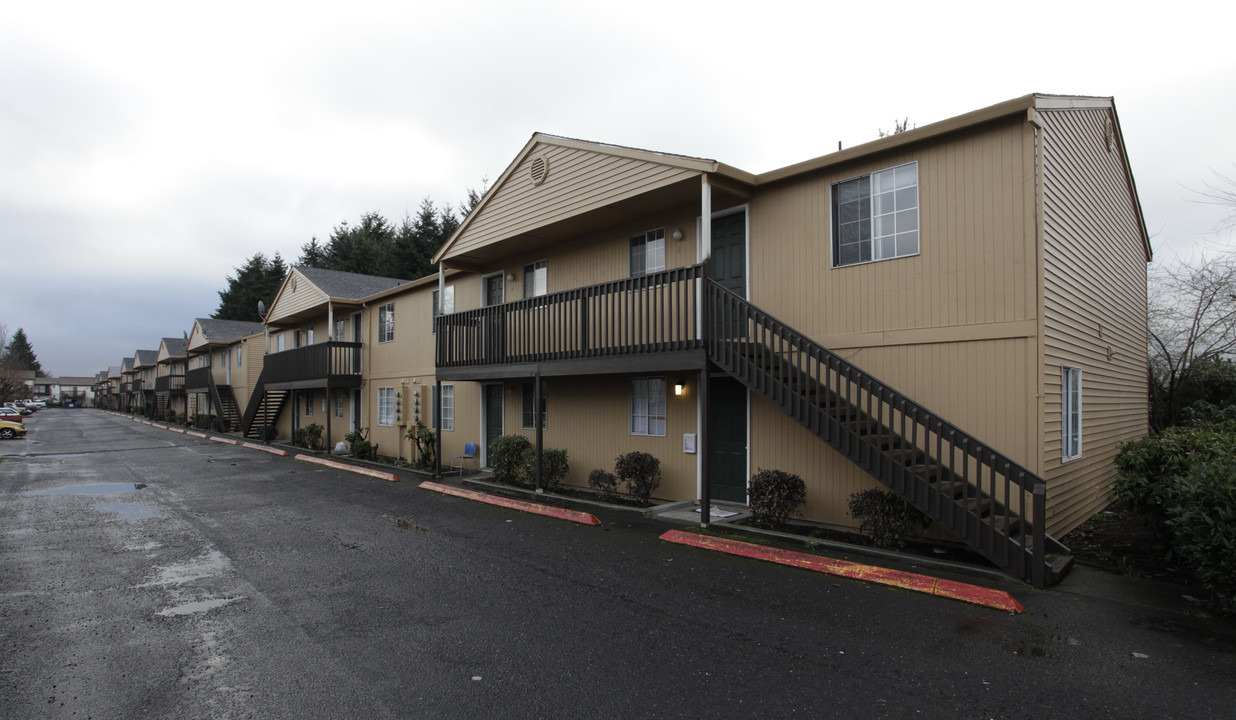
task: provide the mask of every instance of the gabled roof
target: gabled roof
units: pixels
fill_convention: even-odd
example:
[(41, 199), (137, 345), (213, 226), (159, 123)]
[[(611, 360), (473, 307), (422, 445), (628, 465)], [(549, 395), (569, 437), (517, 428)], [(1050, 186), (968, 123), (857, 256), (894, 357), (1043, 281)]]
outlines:
[(134, 358), (134, 367), (137, 368), (153, 366), (157, 363), (158, 354), (158, 350), (136, 350)]
[(295, 266), (294, 269), (320, 289), (332, 300), (347, 300), (358, 302), (369, 296), (408, 282), (402, 279), (353, 273), (302, 266)]
[(133, 372), (134, 366), (134, 360), (132, 357), (122, 358), (121, 371), (123, 373), (129, 373)]
[(111, 378), (119, 378), (122, 374), (123, 370), (123, 366), (109, 366), (108, 370), (106, 373), (106, 377)]
[[(1009, 116), (1022, 115), (1026, 121), (1037, 124), (1034, 113), (1076, 109), (1107, 109), (1111, 114), (1116, 135), (1122, 148), (1124, 143), (1111, 97), (1065, 96), (1033, 93), (984, 108), (763, 173), (753, 174), (716, 161), (535, 133), (530, 140), (433, 258), (435, 265), (457, 255), (456, 264), (467, 267), (467, 254), (509, 238), (538, 234), (549, 224), (562, 221), (569, 213), (582, 214), (599, 206), (587, 204), (596, 197), (576, 197), (569, 203), (540, 214), (535, 210), (519, 225), (508, 220), (517, 210), (523, 212), (528, 204), (521, 198), (509, 207), (498, 198), (511, 192), (507, 184), (528, 181), (524, 174), (514, 175), (518, 169), (533, 169), (538, 157), (549, 148), (567, 148), (607, 157), (611, 166), (619, 159), (641, 162), (645, 168), (655, 166), (709, 176), (723, 185), (727, 183), (754, 189), (871, 155), (963, 130)], [(611, 192), (609, 202), (615, 197), (625, 199), (657, 189), (657, 183), (668, 183), (661, 174), (640, 170), (623, 170), (608, 178), (611, 186), (622, 184), (622, 196)], [(1130, 192), (1141, 227), (1146, 253), (1149, 259), (1149, 239), (1125, 153), (1124, 157)], [(543, 181), (547, 187), (555, 169), (547, 160), (541, 169), (548, 168)], [(573, 183), (579, 182), (581, 164), (570, 167)], [(484, 217), (491, 204), (498, 204), (494, 220)], [(495, 232), (489, 225), (504, 224)]]
[(162, 338), (160, 344), (159, 357), (159, 361), (180, 358), (186, 356), (187, 337), (181, 338)]
[(293, 320), (315, 314), (328, 303), (359, 305), (366, 298), (409, 283), (403, 279), (300, 266), (294, 266), (285, 277), (265, 318), (267, 325)]
[(226, 320), (210, 318), (199, 318), (194, 321), (193, 328), (188, 339), (185, 343), (186, 352), (200, 350), (203, 346), (224, 345), (234, 342), (244, 337), (264, 332), (264, 326), (261, 322)]

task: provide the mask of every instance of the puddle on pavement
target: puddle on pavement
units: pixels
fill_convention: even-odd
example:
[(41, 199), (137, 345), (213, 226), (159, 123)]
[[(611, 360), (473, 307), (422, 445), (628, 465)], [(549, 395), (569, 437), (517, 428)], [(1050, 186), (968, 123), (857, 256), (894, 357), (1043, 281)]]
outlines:
[(130, 492), (144, 488), (145, 484), (137, 483), (104, 483), (98, 484), (72, 486), (25, 492), (22, 496), (61, 495), (103, 495)]
[(107, 502), (97, 504), (96, 507), (101, 510), (118, 514), (121, 520), (132, 521), (137, 521), (161, 516), (152, 506), (139, 503)]
[(182, 563), (165, 566), (158, 568), (158, 577), (151, 581), (134, 586), (139, 588), (180, 585), (196, 580), (216, 576), (229, 566), (227, 558), (220, 552), (215, 549), (210, 552)]

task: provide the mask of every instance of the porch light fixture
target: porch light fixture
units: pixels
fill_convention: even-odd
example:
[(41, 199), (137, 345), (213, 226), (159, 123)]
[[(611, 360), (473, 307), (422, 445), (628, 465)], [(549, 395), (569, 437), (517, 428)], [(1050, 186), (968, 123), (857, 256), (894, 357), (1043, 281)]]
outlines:
[(515, 276), (513, 272), (508, 272), (506, 276), (507, 281), (510, 282), (514, 282), (515, 278)]
[(682, 230), (676, 228), (672, 233), (672, 238), (676, 241), (680, 241), (683, 239), (684, 235)]
[(676, 383), (674, 386), (674, 394), (677, 396), (681, 396), (685, 393), (685, 388), (684, 384), (680, 383)]

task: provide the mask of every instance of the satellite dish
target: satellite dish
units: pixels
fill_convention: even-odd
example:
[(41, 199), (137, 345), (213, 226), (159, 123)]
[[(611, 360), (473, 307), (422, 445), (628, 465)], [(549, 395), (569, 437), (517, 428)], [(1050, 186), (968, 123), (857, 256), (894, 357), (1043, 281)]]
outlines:
[(185, 339), (187, 341), (189, 338), (187, 331), (182, 331), (184, 337), (184, 341)]
[(265, 303), (261, 300), (257, 300), (257, 309), (260, 317), (264, 318), (266, 311)]

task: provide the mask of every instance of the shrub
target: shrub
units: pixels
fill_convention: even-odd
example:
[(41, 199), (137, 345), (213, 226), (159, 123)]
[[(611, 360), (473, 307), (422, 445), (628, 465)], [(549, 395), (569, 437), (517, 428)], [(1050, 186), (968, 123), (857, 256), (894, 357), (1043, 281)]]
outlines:
[(618, 479), (614, 474), (604, 470), (599, 469), (595, 469), (589, 473), (588, 480), (589, 487), (601, 494), (607, 500), (612, 498), (617, 494), (618, 486)]
[[(542, 455), (542, 488), (549, 491), (557, 490), (569, 469), (569, 465), (566, 450), (556, 449), (544, 449)], [(530, 446), (523, 454), (523, 483), (533, 488), (536, 483), (536, 449)]]
[(359, 459), (371, 459), (376, 456), (376, 451), (372, 444), (367, 440), (368, 428), (360, 428), (346, 434), (345, 439), (348, 443), (352, 456)]
[(1113, 486), (1116, 495), (1133, 509), (1146, 515), (1161, 526), (1165, 523), (1175, 490), (1176, 479), (1187, 475), (1193, 466), (1236, 455), (1236, 424), (1225, 423), (1169, 428), (1158, 434), (1123, 443), (1115, 461), (1119, 474)]
[(1214, 594), (1215, 609), (1226, 614), (1236, 614), (1236, 459), (1229, 457), (1208, 462), (1195, 464), (1184, 476), (1174, 479), (1172, 505), (1167, 511), (1166, 525), (1171, 530), (1173, 551), (1192, 568), (1201, 584)]
[(166, 408), (164, 415), (164, 419), (167, 423), (171, 423), (173, 424), (177, 422), (177, 412), (172, 408)]
[(919, 511), (900, 497), (879, 489), (875, 488), (852, 494), (849, 501), (849, 507), (852, 518), (860, 521), (860, 531), (870, 536), (877, 547), (898, 549), (904, 546), (904, 538), (911, 527), (924, 528), (930, 523), (929, 519)]
[(407, 431), (406, 436), (414, 442), (418, 459), (418, 465), (423, 468), (428, 469), (436, 467), (437, 436), (433, 429), (426, 427), (418, 421), (415, 426)]
[(211, 428), (216, 418), (211, 414), (195, 414), (193, 417), (193, 424), (195, 428), (203, 430)]
[(627, 492), (634, 498), (642, 504), (648, 504), (653, 492), (658, 488), (661, 475), (658, 459), (648, 453), (636, 451), (617, 456), (615, 463), (615, 473), (620, 481), (627, 485)]
[(273, 426), (265, 425), (260, 427), (259, 432), (259, 437), (262, 442), (269, 443), (277, 438), (278, 430)]
[(321, 444), (324, 427), (318, 424), (309, 424), (295, 431), (294, 436), (294, 444), (314, 450), (318, 450)]
[(775, 529), (784, 527), (788, 519), (798, 507), (804, 503), (806, 498), (805, 483), (799, 476), (782, 471), (760, 469), (751, 479), (748, 490), (749, 505), (757, 525)]
[(493, 479), (497, 482), (514, 485), (520, 484), (523, 476), (525, 452), (531, 448), (531, 443), (527, 438), (521, 435), (504, 435), (493, 440), (489, 446), (488, 458), (492, 471)]

